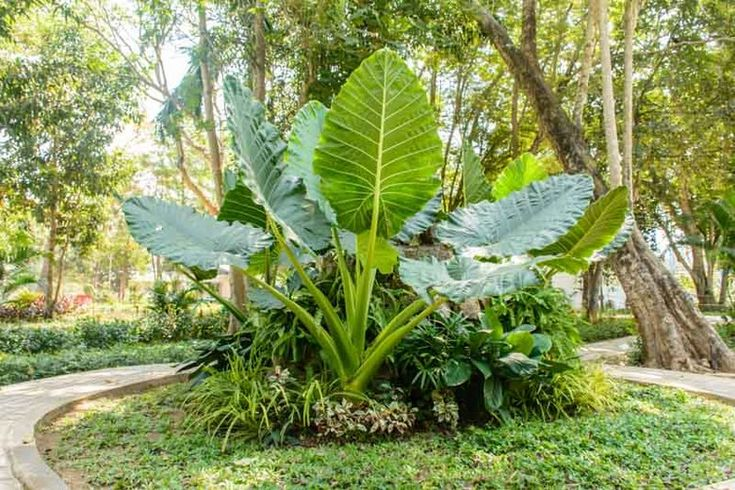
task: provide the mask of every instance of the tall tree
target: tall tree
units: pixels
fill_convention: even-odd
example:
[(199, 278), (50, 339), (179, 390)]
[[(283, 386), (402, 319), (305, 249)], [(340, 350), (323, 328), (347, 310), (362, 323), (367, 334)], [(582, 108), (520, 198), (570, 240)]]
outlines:
[[(726, 345), (712, 327), (694, 306), (675, 278), (652, 252), (639, 231), (635, 228), (626, 245), (612, 260), (614, 270), (625, 291), (628, 302), (637, 320), (643, 341), (647, 365), (682, 370), (713, 369), (735, 372), (735, 354)], [(488, 37), (503, 58), (509, 69), (537, 110), (545, 130), (559, 159), (568, 172), (588, 172), (594, 177), (597, 194), (604, 192), (608, 187), (594, 166), (586, 143), (579, 129), (569, 118), (533, 60), (516, 47), (504, 26), (488, 11), (476, 4), (471, 4), (471, 10), (483, 34)]]
[(112, 194), (126, 173), (125, 168), (106, 149), (123, 120), (135, 113), (132, 98), (135, 85), (133, 77), (120, 58), (95, 40), (83, 35), (76, 25), (47, 16), (35, 18), (35, 27), (25, 31), (18, 41), (23, 43), (16, 56), (7, 57), (0, 61), (0, 129), (6, 136), (0, 143), (3, 171), (9, 182), (34, 210), (37, 218), (48, 230), (44, 258), (44, 281), (47, 315), (52, 315), (61, 287), (64, 255), (70, 246), (86, 247), (93, 242), (101, 220), (99, 199)]

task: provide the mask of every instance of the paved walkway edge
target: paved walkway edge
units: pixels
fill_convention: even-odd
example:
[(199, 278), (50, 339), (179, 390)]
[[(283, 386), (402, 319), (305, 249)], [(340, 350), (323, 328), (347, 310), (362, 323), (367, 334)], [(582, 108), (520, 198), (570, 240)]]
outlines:
[[(12, 476), (25, 488), (33, 490), (68, 490), (68, 487), (58, 474), (51, 469), (39, 452), (35, 442), (35, 438), (29, 438), (18, 444), (3, 448), (9, 460)], [(33, 422), (33, 434), (40, 427), (69, 412), (82, 402), (98, 398), (115, 397), (138, 393), (156, 387), (186, 381), (188, 373), (177, 373), (173, 367), (167, 367), (168, 372), (159, 372), (153, 373), (146, 379), (138, 379), (128, 383), (124, 381), (96, 391), (81, 394), (57, 404)], [(4, 489), (5, 480), (0, 480), (0, 487)], [(132, 368), (145, 368), (145, 366), (136, 366)], [(2, 388), (8, 388), (14, 385), (10, 385)], [(160, 369), (161, 365), (154, 365)], [(88, 374), (95, 374), (94, 370)], [(75, 373), (81, 375), (86, 373)]]

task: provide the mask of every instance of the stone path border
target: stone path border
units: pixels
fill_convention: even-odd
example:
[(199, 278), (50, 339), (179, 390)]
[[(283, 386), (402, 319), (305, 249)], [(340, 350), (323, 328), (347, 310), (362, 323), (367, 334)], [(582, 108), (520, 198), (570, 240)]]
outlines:
[(46, 464), (36, 447), (34, 434), (36, 427), (69, 411), (79, 402), (100, 397), (117, 396), (138, 392), (149, 388), (185, 380), (186, 374), (178, 373), (173, 365), (157, 364), (104, 369), (59, 376), (0, 387), (0, 490), (14, 490), (24, 488), (50, 490), (64, 489), (68, 488), (61, 478)]

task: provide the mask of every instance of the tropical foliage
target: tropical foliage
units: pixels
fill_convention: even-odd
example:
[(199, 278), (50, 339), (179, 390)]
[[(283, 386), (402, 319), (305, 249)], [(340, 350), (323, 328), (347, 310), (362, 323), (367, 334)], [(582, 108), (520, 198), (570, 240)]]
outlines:
[[(265, 120), (263, 105), (231, 77), (224, 86), (240, 185), (235, 187), (225, 196), (226, 208), (242, 211), (233, 222), (219, 221), (186, 208), (148, 198), (131, 198), (123, 206), (132, 235), (145, 247), (188, 268), (190, 277), (217, 297), (217, 293), (201, 281), (203, 271), (229, 265), (242, 269), (253, 284), (292, 311), (321, 348), (329, 367), (344, 389), (360, 395), (397, 344), (442, 304), (499, 295), (539, 283), (542, 277), (561, 269), (581, 269), (591, 256), (615, 238), (625, 219), (627, 204), (624, 192), (616, 190), (588, 208), (593, 196), (592, 178), (581, 175), (558, 175), (542, 180), (530, 155), (505, 175), (498, 189), (514, 190), (496, 202), (483, 200), (452, 212), (437, 228), (438, 239), (455, 250), (455, 257), (446, 261), (409, 259), (401, 256), (394, 239), (398, 233), (416, 234), (423, 226), (412, 226), (437, 193), (441, 146), (430, 106), (416, 76), (395, 53), (382, 49), (364, 61), (347, 80), (329, 109), (311, 103), (299, 114), (288, 145), (281, 139), (276, 128)], [(370, 340), (367, 335), (370, 301), (377, 275), (391, 273), (400, 260), (399, 276), (419, 297), (396, 315)], [(286, 294), (278, 281), (277, 263), (267, 265), (266, 279), (252, 267), (260, 253), (269, 263), (271, 245), (285, 255), (293, 272), (316, 303), (317, 312), (309, 312)], [(342, 286), (343, 304), (334, 305), (312, 280), (306, 268), (320, 253), (335, 260)], [(513, 353), (523, 362), (529, 362), (532, 348)], [(223, 298), (218, 298), (242, 319), (245, 314)]]

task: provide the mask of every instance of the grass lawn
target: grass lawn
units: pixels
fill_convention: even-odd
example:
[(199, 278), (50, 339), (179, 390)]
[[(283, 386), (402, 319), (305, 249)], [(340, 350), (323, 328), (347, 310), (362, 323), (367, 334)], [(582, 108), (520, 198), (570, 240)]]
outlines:
[(137, 488), (355, 488), (685, 488), (734, 477), (735, 468), (735, 409), (675, 391), (621, 384), (615, 411), (546, 423), (538, 421), (512, 423), (502, 427), (468, 428), (453, 436), (422, 433), (405, 439), (372, 443), (305, 447), (264, 448), (244, 441), (235, 441), (227, 453), (220, 453), (220, 442), (194, 429), (184, 430), (184, 415), (179, 409), (185, 386), (179, 385), (121, 399), (90, 402), (85, 411), (64, 417), (42, 432), (40, 445), (48, 448), (51, 465), (72, 481), (98, 487)]

